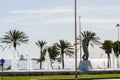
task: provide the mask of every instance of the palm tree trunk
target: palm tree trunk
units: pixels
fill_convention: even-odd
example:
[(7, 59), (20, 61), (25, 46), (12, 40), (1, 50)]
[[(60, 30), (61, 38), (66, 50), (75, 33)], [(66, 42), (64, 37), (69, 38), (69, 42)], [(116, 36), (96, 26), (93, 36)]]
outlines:
[(42, 61), (40, 61), (40, 69), (42, 69)]
[(119, 56), (116, 57), (117, 61), (117, 68), (119, 68)]
[(52, 62), (51, 58), (50, 60), (50, 65), (53, 70)]
[(42, 62), (41, 58), (42, 54), (42, 47), (40, 50), (40, 56), (41, 54), (40, 59), (40, 69), (42, 69)]
[(109, 59), (110, 67), (111, 69), (111, 58), (109, 54)]
[(111, 62), (110, 55), (108, 52), (107, 56), (108, 54), (108, 68), (112, 67), (111, 66)]
[(17, 68), (17, 52), (15, 47), (14, 50), (12, 62), (12, 70), (16, 70)]
[(62, 69), (64, 69), (64, 54), (61, 54), (62, 60)]

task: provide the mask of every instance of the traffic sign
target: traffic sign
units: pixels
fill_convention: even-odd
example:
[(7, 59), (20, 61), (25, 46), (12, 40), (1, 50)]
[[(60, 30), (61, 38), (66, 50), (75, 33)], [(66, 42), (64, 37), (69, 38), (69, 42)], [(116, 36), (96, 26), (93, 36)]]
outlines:
[(0, 61), (2, 65), (3, 64), (5, 63), (5, 59), (1, 59)]

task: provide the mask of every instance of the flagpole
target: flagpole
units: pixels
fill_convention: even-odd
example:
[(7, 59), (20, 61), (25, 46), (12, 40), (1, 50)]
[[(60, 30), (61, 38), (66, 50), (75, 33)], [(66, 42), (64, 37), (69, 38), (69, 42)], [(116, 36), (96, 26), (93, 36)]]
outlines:
[(81, 39), (82, 41), (81, 36), (81, 19), (80, 21), (81, 17), (80, 15), (79, 17), (79, 31), (80, 41), (80, 62), (82, 59), (82, 52), (81, 47), (82, 49), (82, 44), (81, 43), (82, 43)]
[(76, 0), (75, 0), (74, 4), (75, 3), (74, 7), (75, 5), (75, 17), (74, 15), (75, 19), (75, 80), (78, 80), (77, 69), (77, 23), (76, 14), (77, 16), (76, 11)]

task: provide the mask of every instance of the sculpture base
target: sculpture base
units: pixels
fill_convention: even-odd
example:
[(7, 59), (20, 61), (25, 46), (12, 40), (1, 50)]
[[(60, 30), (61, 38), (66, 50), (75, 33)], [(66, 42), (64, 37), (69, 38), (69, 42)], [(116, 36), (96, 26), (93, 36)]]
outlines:
[(78, 70), (89, 71), (87, 70), (92, 70), (92, 66), (90, 61), (89, 60), (87, 61), (80, 61), (79, 65)]

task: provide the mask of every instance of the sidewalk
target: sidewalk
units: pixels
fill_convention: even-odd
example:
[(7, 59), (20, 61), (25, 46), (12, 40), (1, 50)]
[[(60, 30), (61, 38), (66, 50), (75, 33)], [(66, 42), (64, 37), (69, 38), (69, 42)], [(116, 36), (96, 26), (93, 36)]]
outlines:
[(92, 79), (95, 80), (120, 80), (120, 79)]

